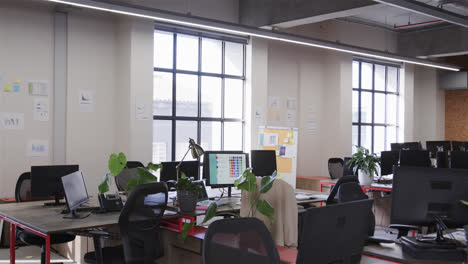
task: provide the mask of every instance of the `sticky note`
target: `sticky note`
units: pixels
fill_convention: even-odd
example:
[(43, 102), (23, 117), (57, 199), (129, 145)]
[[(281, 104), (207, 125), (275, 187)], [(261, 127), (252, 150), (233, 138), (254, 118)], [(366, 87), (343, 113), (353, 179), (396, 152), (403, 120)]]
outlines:
[(291, 173), (292, 171), (293, 158), (278, 157), (277, 158), (277, 171), (280, 173)]
[(13, 92), (14, 92), (18, 93), (20, 90), (20, 85), (18, 84), (14, 84), (13, 87)]
[(6, 84), (4, 88), (4, 91), (7, 92), (12, 92), (12, 86), (10, 84)]

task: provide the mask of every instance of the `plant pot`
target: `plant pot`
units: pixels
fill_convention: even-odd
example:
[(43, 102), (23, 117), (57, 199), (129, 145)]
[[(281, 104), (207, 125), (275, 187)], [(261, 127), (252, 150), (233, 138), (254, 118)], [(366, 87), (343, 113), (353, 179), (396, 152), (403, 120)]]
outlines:
[(365, 172), (361, 170), (359, 170), (358, 173), (358, 178), (361, 185), (365, 186), (369, 186), (371, 185), (373, 181), (373, 177), (370, 176), (369, 173)]
[(179, 203), (179, 207), (182, 213), (183, 212), (191, 212), (195, 211), (196, 206), (198, 198), (198, 191), (194, 191), (178, 190), (177, 193), (177, 198)]

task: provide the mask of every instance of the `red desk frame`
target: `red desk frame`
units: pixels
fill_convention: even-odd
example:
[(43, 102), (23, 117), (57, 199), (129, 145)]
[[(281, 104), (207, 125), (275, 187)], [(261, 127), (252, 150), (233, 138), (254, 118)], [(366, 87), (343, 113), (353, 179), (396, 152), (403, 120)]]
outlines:
[(10, 224), (10, 264), (14, 264), (15, 262), (15, 254), (16, 232), (16, 227), (20, 227), (32, 233), (41, 237), (45, 238), (46, 244), (45, 243), (46, 260), (46, 264), (50, 264), (50, 234), (45, 234), (41, 232), (29, 227), (19, 223), (16, 221), (7, 217), (1, 216), (0, 215), (0, 219), (4, 220)]

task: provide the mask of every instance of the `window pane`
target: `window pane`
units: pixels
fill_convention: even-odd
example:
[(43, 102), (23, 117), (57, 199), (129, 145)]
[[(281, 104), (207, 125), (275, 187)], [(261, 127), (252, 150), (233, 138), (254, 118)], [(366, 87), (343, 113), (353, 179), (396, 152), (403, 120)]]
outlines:
[(353, 61), (353, 67), (352, 71), (353, 79), (353, 88), (359, 88), (359, 62), (355, 61)]
[(375, 126), (374, 129), (374, 153), (379, 154), (380, 154), (380, 152), (385, 150), (385, 127), (383, 126)]
[(154, 99), (153, 110), (153, 114), (162, 116), (163, 115), (172, 115), (172, 97), (173, 77), (172, 73), (158, 72), (154, 72), (153, 77), (154, 81), (153, 83), (154, 87), (153, 92), (154, 90), (153, 101)]
[(176, 112), (177, 116), (198, 116), (198, 75), (178, 74), (176, 76), (176, 85), (177, 89), (176, 94)]
[(357, 91), (353, 91), (352, 104), (352, 122), (359, 122), (359, 92)]
[[(184, 155), (187, 151), (189, 146), (189, 139), (191, 138), (197, 141), (197, 121), (176, 121), (176, 161), (180, 161)], [(189, 152), (184, 160), (194, 160)]]
[(397, 128), (395, 127), (387, 127), (387, 137), (386, 150), (390, 150), (391, 148), (391, 143), (396, 143), (397, 141)]
[(374, 123), (385, 123), (385, 94), (375, 93), (375, 101), (374, 108), (375, 110), (374, 115), (374, 119), (375, 117)]
[(375, 65), (375, 90), (384, 91), (385, 91), (385, 66), (379, 65)]
[(244, 57), (243, 50), (243, 45), (237, 43), (225, 42), (225, 74), (231, 75), (242, 76), (243, 74), (243, 61)]
[(172, 121), (164, 120), (153, 120), (153, 152), (152, 159), (153, 163), (158, 164), (158, 163), (171, 160), (171, 155), (172, 151), (171, 146), (172, 146), (171, 142), (172, 132)]
[(177, 34), (177, 69), (182, 70), (198, 71), (198, 37), (191, 36), (185, 35)]
[(224, 125), (224, 150), (242, 150), (242, 123), (240, 122), (225, 122)]
[(398, 92), (398, 77), (397, 79), (398, 73), (398, 68), (394, 67), (388, 67), (388, 78), (387, 91), (392, 92)]
[(356, 146), (358, 145), (358, 126), (352, 126), (352, 152), (353, 154), (357, 152)]
[(161, 68), (168, 68), (173, 69), (173, 32), (155, 31), (154, 36), (155, 41), (154, 42), (154, 66)]
[(235, 79), (225, 79), (225, 118), (242, 118), (243, 103), (243, 81)]
[(362, 126), (361, 129), (361, 146), (366, 148), (370, 151), (371, 151), (372, 133), (372, 127), (370, 126)]
[(370, 92), (362, 92), (361, 95), (361, 122), (364, 123), (371, 123), (372, 121), (372, 93)]
[(207, 39), (203, 38), (202, 41), (202, 72), (221, 73), (222, 69), (222, 42), (218, 40), (211, 39)]
[(367, 89), (371, 90), (372, 88), (372, 78), (373, 80), (372, 72), (373, 68), (372, 64), (366, 63), (361, 63), (361, 79), (362, 77), (361, 82), (362, 89)]
[(221, 150), (221, 122), (202, 122), (201, 125), (201, 145), (205, 151), (210, 150)]
[(388, 94), (387, 97), (387, 123), (390, 124), (396, 124), (397, 117), (398, 113), (397, 106), (398, 104), (396, 95)]
[(213, 77), (209, 77), (203, 76), (201, 80), (201, 113), (202, 117), (221, 117), (221, 104), (222, 98), (221, 94), (222, 90), (221, 85), (221, 78)]

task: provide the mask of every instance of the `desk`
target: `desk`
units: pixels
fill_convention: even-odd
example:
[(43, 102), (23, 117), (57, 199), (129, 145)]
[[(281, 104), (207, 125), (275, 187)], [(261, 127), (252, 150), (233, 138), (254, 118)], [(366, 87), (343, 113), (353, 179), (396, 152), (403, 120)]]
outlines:
[[(392, 191), (392, 184), (385, 184), (377, 183), (373, 182), (370, 186), (361, 186), (364, 192), (367, 190), (381, 191), (390, 192)], [(320, 183), (320, 190), (322, 193), (323, 189), (323, 185), (325, 185), (334, 186), (338, 180), (336, 179), (332, 180), (321, 180)]]

